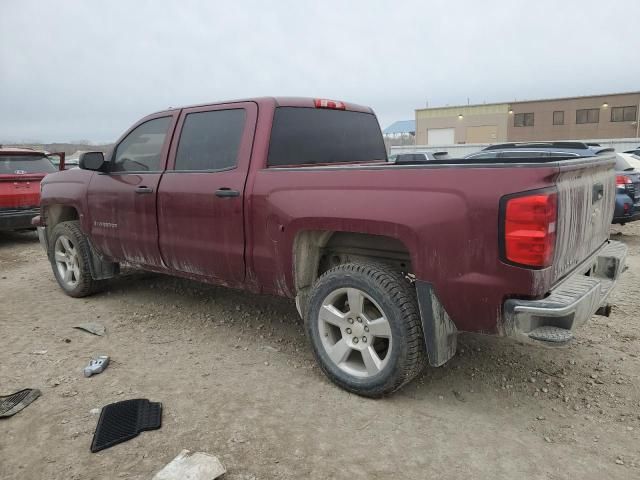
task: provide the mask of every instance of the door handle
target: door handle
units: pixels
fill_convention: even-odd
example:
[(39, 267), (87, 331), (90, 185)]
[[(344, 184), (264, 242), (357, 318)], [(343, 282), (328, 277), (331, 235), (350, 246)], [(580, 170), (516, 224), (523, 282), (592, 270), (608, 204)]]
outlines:
[(218, 197), (227, 198), (232, 197), (236, 197), (240, 196), (240, 192), (236, 190), (233, 190), (227, 187), (223, 187), (218, 189), (214, 194)]
[(136, 193), (141, 194), (151, 193), (153, 192), (153, 188), (145, 186), (138, 186), (135, 190)]

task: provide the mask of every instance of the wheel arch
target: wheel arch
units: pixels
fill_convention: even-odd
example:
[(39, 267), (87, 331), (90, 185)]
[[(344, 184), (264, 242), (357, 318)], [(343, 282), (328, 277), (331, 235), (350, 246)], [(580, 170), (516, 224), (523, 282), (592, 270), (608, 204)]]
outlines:
[(402, 241), (391, 236), (357, 232), (326, 230), (301, 230), (295, 237), (293, 244), (293, 276), (297, 307), (301, 317), (306, 309), (309, 291), (315, 282), (324, 272), (337, 265), (354, 261), (374, 261), (387, 264), (404, 273), (412, 273), (411, 253), (407, 245)]
[(50, 204), (43, 207), (43, 211), (45, 220), (45, 224), (49, 229), (50, 231), (58, 224), (62, 222), (69, 221), (80, 220), (80, 215), (77, 208), (75, 206), (63, 204)]

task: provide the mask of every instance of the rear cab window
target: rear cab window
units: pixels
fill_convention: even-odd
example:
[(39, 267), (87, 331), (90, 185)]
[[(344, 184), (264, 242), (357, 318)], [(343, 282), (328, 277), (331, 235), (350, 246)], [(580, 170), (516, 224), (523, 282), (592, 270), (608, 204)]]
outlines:
[(57, 171), (56, 167), (51, 162), (47, 157), (40, 155), (6, 155), (0, 156), (0, 175), (14, 175), (38, 173), (52, 173)]
[(371, 113), (329, 109), (300, 107), (278, 107), (275, 111), (271, 136), (267, 165), (271, 167), (306, 165), (317, 165), (387, 161), (386, 150), (379, 124), (375, 116)]

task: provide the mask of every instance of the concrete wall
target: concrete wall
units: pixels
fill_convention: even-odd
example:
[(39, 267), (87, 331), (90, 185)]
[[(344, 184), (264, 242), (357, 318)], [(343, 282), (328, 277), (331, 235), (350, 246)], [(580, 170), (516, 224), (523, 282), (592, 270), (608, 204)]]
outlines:
[(502, 104), (493, 104), (465, 106), (422, 109), (416, 110), (416, 143), (424, 145), (428, 143), (427, 131), (431, 128), (455, 128), (455, 144), (462, 144), (467, 142), (467, 137), (471, 136), (474, 142), (484, 137), (485, 142), (502, 142), (507, 140), (509, 104)]
[[(630, 121), (622, 122), (611, 122), (611, 107), (624, 106), (638, 106), (640, 99), (640, 93), (634, 94), (609, 95), (545, 101), (520, 102), (511, 104), (513, 112), (509, 117), (507, 139), (512, 141), (561, 140), (565, 139), (624, 138), (637, 137), (636, 124)], [(598, 123), (576, 124), (576, 110), (596, 108), (600, 110)], [(534, 126), (524, 127), (514, 127), (514, 119), (516, 113), (534, 113)], [(564, 125), (553, 125), (553, 111), (564, 111)], [(607, 107), (602, 106), (606, 103)]]

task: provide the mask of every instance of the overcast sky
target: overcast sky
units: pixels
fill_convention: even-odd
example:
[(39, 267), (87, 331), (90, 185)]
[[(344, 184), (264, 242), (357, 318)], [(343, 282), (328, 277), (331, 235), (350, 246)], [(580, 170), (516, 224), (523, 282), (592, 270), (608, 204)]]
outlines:
[(384, 128), (395, 120), (413, 119), (415, 108), (452, 104), (476, 103), (640, 90), (640, 1), (487, 1), (271, 1), (70, 1), (0, 0), (0, 141), (68, 141), (86, 139), (96, 142), (112, 142), (138, 118), (165, 107), (256, 96), (283, 95), (335, 98), (374, 107)]

